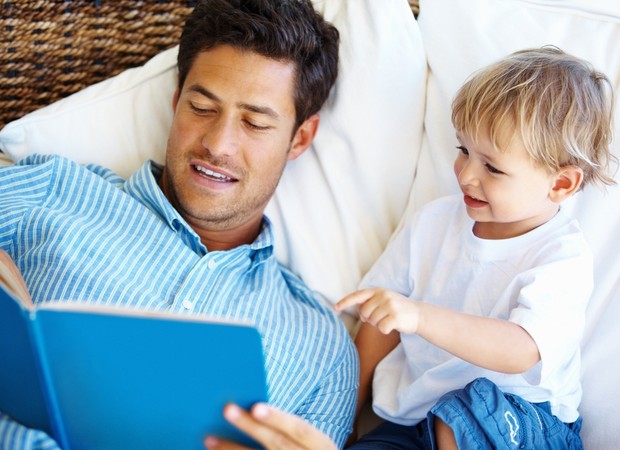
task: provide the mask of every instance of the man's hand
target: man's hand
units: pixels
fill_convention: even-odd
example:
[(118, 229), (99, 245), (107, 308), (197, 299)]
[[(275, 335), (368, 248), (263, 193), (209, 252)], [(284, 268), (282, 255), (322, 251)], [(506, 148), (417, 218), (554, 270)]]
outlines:
[[(258, 403), (248, 412), (233, 404), (227, 405), (224, 410), (224, 417), (235, 426), (258, 442), (267, 450), (288, 449), (292, 450), (299, 449), (312, 450), (316, 449), (327, 450), (337, 449), (336, 445), (323, 433), (300, 418), (291, 414), (287, 414), (264, 403)], [(209, 436), (204, 440), (205, 447), (210, 450), (237, 450), (248, 448), (231, 442), (222, 440), (216, 437)]]

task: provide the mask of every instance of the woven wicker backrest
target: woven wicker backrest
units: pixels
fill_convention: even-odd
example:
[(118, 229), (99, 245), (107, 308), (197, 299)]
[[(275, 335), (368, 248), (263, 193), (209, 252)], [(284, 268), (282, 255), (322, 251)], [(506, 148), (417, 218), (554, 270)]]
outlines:
[(191, 10), (196, 2), (186, 0), (148, 1), (126, 0), (38, 0), (15, 0), (2, 2), (0, 8), (0, 128), (8, 122), (30, 112), (131, 67), (139, 66), (158, 53), (177, 44), (185, 17)]
[[(115, 75), (128, 68), (141, 65), (158, 53), (177, 44), (185, 18), (195, 4), (196, 0), (8, 0), (0, 3), (0, 128), (9, 122), (97, 82)], [(416, 16), (418, 11), (418, 0), (407, 0)]]

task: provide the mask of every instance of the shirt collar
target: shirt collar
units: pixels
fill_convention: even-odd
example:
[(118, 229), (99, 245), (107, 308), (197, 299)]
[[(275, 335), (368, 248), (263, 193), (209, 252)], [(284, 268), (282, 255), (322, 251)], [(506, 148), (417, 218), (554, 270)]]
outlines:
[[(158, 182), (163, 170), (163, 166), (149, 159), (125, 182), (124, 190), (143, 204), (159, 217), (172, 229), (178, 233), (183, 233), (187, 236), (191, 236), (194, 246), (202, 249), (201, 253), (205, 254), (207, 251), (196, 232), (191, 228), (177, 210), (172, 206), (159, 187)], [(263, 216), (260, 232), (256, 239), (247, 247), (252, 250), (268, 249), (271, 254), (274, 242), (271, 222), (267, 217)]]

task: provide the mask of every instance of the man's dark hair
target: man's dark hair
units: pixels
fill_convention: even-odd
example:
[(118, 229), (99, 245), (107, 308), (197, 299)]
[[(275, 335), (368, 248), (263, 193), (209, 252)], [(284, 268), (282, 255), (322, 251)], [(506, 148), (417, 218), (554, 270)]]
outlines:
[(296, 67), (294, 98), (296, 113), (296, 128), (311, 115), (319, 111), (328, 96), (337, 76), (339, 37), (339, 31), (315, 11), (310, 0), (201, 0), (187, 19), (180, 40), (178, 59), (179, 78), (178, 86), (181, 91), (191, 66), (199, 53), (223, 44), (239, 49), (248, 50), (276, 60), (293, 62)]

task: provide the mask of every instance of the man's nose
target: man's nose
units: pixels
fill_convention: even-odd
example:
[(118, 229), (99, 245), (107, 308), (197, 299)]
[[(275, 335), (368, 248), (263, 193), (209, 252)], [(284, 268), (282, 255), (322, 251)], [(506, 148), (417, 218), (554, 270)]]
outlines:
[(237, 152), (239, 148), (239, 128), (233, 119), (222, 115), (209, 123), (208, 127), (205, 130), (201, 140), (202, 146), (214, 155), (221, 156), (229, 156)]

